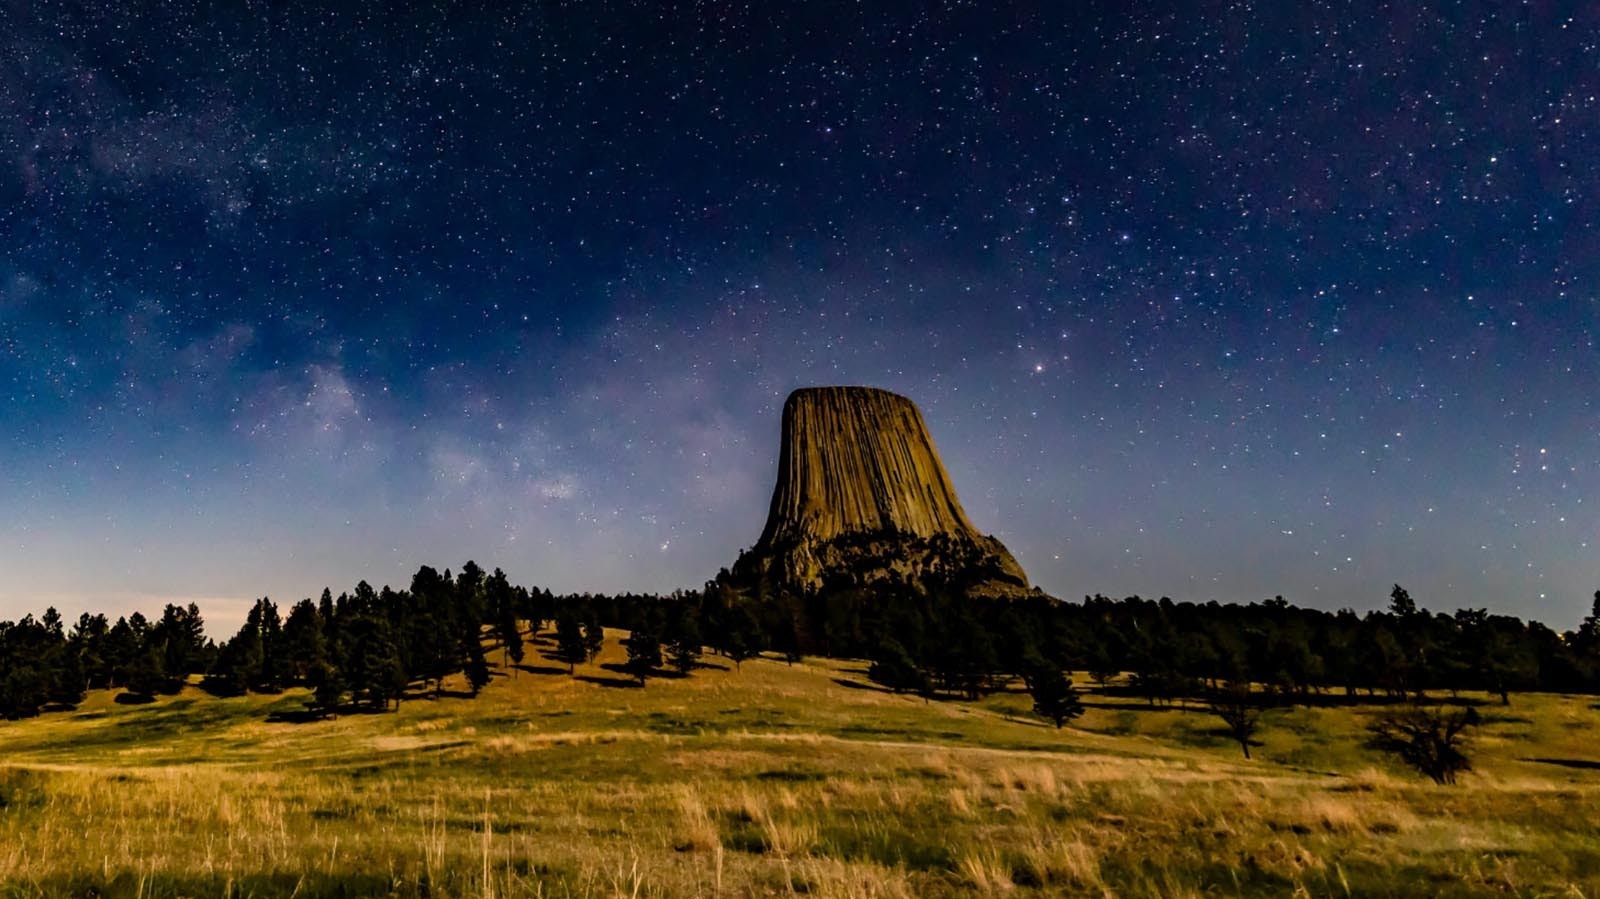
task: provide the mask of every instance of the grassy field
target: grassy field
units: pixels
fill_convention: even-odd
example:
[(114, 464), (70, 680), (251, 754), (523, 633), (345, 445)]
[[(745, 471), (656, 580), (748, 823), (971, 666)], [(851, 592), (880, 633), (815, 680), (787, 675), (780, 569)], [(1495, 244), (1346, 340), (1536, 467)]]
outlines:
[(96, 693), (78, 710), (0, 726), (0, 896), (383, 896), (428, 897), (1109, 895), (1437, 895), (1600, 896), (1600, 713), (1587, 698), (1523, 694), (1508, 708), (1486, 703), (1473, 771), (1455, 788), (1437, 787), (1360, 747), (1366, 707), (1269, 711), (1254, 760), (1247, 761), (1208, 715), (1089, 692), (1089, 713), (1060, 732), (1027, 716), (1027, 696), (1004, 692), (980, 703), (928, 702), (873, 690), (856, 662), (750, 660), (737, 672), (718, 658), (690, 679), (656, 679), (642, 691), (601, 665), (621, 661), (614, 632), (599, 665), (580, 666), (578, 680), (534, 653), (526, 670), (498, 675), (480, 699), (408, 699), (397, 713), (298, 723), (268, 721), (268, 712), (300, 709), (304, 694), (219, 700), (192, 689), (149, 705), (127, 707)]

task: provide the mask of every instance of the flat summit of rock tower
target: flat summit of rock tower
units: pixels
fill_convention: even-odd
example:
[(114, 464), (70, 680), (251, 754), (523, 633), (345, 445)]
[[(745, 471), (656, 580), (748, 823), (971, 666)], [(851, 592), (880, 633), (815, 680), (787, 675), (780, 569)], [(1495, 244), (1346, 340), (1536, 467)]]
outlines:
[(804, 388), (792, 392), (784, 405), (778, 471), (767, 523), (756, 546), (736, 564), (733, 575), (766, 589), (815, 590), (830, 582), (854, 586), (892, 579), (914, 583), (936, 577), (977, 594), (1009, 595), (1027, 592), (1027, 578), (1000, 541), (977, 531), (964, 512), (918, 408), (911, 400), (882, 389), (849, 386)]

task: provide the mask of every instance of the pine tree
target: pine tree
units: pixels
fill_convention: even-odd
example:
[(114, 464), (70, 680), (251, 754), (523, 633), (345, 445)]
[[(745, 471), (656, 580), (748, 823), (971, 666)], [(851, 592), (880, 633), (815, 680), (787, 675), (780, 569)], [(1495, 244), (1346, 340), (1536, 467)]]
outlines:
[(900, 642), (892, 638), (884, 638), (874, 655), (874, 660), (868, 671), (869, 679), (897, 693), (912, 691), (927, 696), (931, 694), (931, 685), (927, 676)]
[(318, 617), (324, 631), (324, 642), (330, 646), (333, 642), (337, 625), (336, 616), (336, 607), (330, 588), (324, 588), (319, 598), (317, 605)]
[(39, 714), (46, 700), (46, 687), (44, 678), (39, 670), (30, 664), (13, 661), (0, 678), (0, 718), (13, 720), (35, 716)]
[(634, 630), (628, 638), (622, 641), (627, 650), (626, 670), (638, 679), (640, 686), (645, 686), (647, 676), (653, 675), (662, 665), (661, 641), (658, 633), (648, 625)]
[(261, 601), (262, 610), (260, 623), (261, 655), (260, 671), (254, 689), (260, 692), (275, 693), (281, 691), (293, 682), (293, 669), (286, 650), (282, 624), (277, 605), (264, 597)]
[(485, 657), (481, 649), (469, 655), (464, 671), (472, 694), (475, 698), (491, 680), (491, 674)]
[(585, 661), (592, 661), (599, 655), (604, 645), (604, 630), (597, 613), (591, 608), (587, 615), (583, 630), (583, 643), (585, 651)]
[(495, 634), (501, 644), (507, 660), (511, 664), (520, 664), (524, 658), (523, 643), (517, 616), (518, 608), (518, 595), (509, 583), (504, 572), (497, 567), (486, 583), (485, 590), (486, 601), (493, 622)]
[(215, 695), (228, 696), (241, 696), (250, 689), (259, 668), (259, 643), (248, 624), (237, 635), (222, 645), (213, 664), (203, 683), (203, 688)]
[(208, 667), (206, 656), (207, 652), (202, 619), (196, 604), (190, 603), (186, 608), (167, 603), (160, 619), (150, 632), (149, 640), (162, 654), (162, 669), (167, 679), (159, 687), (160, 692), (177, 693), (190, 674), (205, 672)]
[(1051, 721), (1060, 729), (1068, 721), (1081, 716), (1085, 710), (1081, 702), (1078, 692), (1064, 672), (1053, 664), (1046, 663), (1031, 674), (1027, 681), (1034, 701), (1033, 712)]
[(169, 681), (165, 671), (163, 655), (160, 646), (152, 645), (137, 653), (131, 663), (127, 673), (125, 686), (131, 695), (144, 699), (153, 698), (155, 694), (165, 689)]
[(692, 618), (684, 614), (673, 627), (668, 648), (668, 654), (672, 667), (681, 674), (687, 675), (697, 666), (702, 652), (702, 645), (699, 631)]
[(345, 678), (351, 692), (357, 701), (365, 701), (368, 706), (376, 710), (385, 710), (391, 700), (398, 700), (408, 680), (396, 647), (389, 634), (387, 621), (370, 614), (352, 615), (347, 632), (350, 647), (344, 654), (347, 659)]
[(555, 655), (558, 661), (569, 664), (569, 674), (574, 674), (576, 665), (587, 661), (589, 656), (585, 635), (577, 617), (568, 609), (561, 612), (557, 617), (556, 632), (557, 647)]
[(109, 626), (105, 615), (82, 613), (69, 636), (69, 642), (75, 646), (84, 672), (84, 688), (104, 688), (110, 686), (110, 665), (107, 657)]
[(327, 649), (321, 615), (316, 604), (308, 598), (302, 600), (293, 607), (283, 626), (282, 654), (287, 667), (289, 682), (310, 683), (311, 672), (326, 661)]
[(1401, 619), (1406, 619), (1416, 615), (1418, 610), (1414, 601), (1406, 590), (1398, 584), (1394, 584), (1390, 595), (1391, 597), (1390, 610), (1392, 614)]
[(734, 662), (737, 669), (742, 669), (742, 662), (759, 655), (763, 647), (763, 636), (760, 624), (748, 602), (742, 602), (727, 608), (716, 644), (722, 653)]
[(126, 686), (129, 675), (143, 649), (140, 635), (135, 631), (134, 619), (144, 620), (136, 613), (132, 616), (119, 618), (115, 624), (108, 630), (104, 645), (108, 675), (107, 687)]
[(318, 661), (308, 672), (308, 678), (313, 686), (313, 703), (315, 708), (326, 714), (335, 714), (343, 702), (347, 686), (338, 669), (325, 661)]
[(73, 707), (82, 702), (86, 695), (86, 678), (80, 649), (77, 645), (58, 638), (44, 656), (49, 674), (47, 689), (47, 698), (50, 703), (61, 706)]
[(1600, 589), (1593, 593), (1593, 600), (1590, 614), (1584, 618), (1574, 636), (1573, 644), (1578, 654), (1591, 662), (1600, 661)]

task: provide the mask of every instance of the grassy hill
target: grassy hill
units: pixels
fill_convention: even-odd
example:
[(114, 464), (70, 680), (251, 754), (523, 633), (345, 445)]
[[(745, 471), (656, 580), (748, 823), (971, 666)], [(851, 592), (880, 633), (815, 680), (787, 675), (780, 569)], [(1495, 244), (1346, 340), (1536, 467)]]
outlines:
[(873, 689), (858, 662), (750, 660), (738, 672), (718, 657), (688, 679), (659, 678), (641, 690), (607, 667), (622, 661), (614, 632), (601, 659), (572, 676), (535, 651), (524, 670), (500, 669), (481, 698), (410, 698), (394, 713), (296, 722), (304, 694), (219, 700), (193, 689), (148, 705), (122, 705), (100, 692), (74, 711), (0, 725), (0, 896), (313, 896), (498, 897), (678, 896), (1203, 895), (1600, 895), (1600, 713), (1588, 698), (1522, 694), (1506, 709), (1479, 696), (1486, 722), (1475, 743), (1476, 770), (1454, 788), (1437, 787), (1360, 747), (1366, 707), (1269, 711), (1254, 761), (1245, 761), (1214, 719), (1194, 709), (1151, 710), (1135, 700), (1088, 692), (1089, 713), (1062, 731), (1030, 718), (1026, 695), (1004, 692), (980, 703), (928, 702)]

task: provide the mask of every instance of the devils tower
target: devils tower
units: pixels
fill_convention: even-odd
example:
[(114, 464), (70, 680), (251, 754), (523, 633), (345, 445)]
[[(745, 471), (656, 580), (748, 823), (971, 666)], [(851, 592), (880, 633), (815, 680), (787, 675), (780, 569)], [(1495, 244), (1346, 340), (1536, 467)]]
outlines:
[(1026, 575), (1000, 541), (977, 531), (964, 512), (918, 408), (909, 399), (887, 391), (864, 387), (820, 387), (795, 390), (784, 405), (777, 479), (765, 528), (754, 549), (741, 556), (732, 573), (736, 578), (764, 590), (813, 591), (828, 585), (856, 586), (894, 580), (918, 586), (935, 577), (975, 595), (1016, 595), (1028, 591)]

